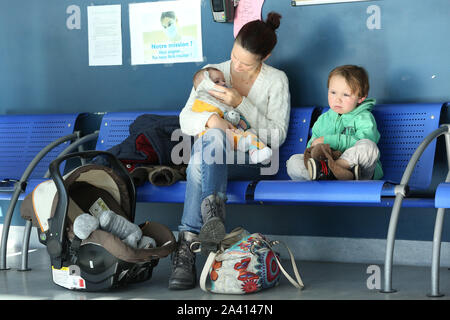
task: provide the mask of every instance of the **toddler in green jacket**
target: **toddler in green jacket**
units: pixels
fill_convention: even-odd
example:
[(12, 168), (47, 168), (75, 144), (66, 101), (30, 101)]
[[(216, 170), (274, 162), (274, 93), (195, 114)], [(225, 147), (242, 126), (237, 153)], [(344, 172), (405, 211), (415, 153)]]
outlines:
[[(376, 123), (371, 111), (375, 104), (375, 99), (367, 99), (369, 88), (368, 74), (364, 68), (353, 65), (338, 66), (330, 72), (327, 85), (328, 89), (328, 101), (330, 109), (319, 117), (312, 128), (312, 136), (308, 143), (307, 148), (322, 144), (329, 144), (330, 148), (343, 153), (335, 162), (335, 166), (352, 171), (354, 180), (380, 179), (383, 175), (381, 164), (379, 160), (379, 150), (377, 146), (380, 137)], [(327, 160), (318, 160), (310, 158), (305, 166), (303, 154), (293, 154), (286, 163), (288, 175), (294, 180), (331, 180), (335, 178), (328, 166)]]

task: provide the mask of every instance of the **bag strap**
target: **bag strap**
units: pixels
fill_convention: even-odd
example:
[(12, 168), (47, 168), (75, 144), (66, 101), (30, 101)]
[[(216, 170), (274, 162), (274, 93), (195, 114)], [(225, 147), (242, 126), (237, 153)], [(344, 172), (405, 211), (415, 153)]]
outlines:
[[(274, 256), (279, 267), (282, 272), (292, 285), (299, 289), (303, 289), (304, 285), (297, 267), (293, 253), (285, 243), (277, 240), (269, 242), (263, 239), (259, 240), (264, 243), (274, 254)], [(296, 279), (293, 279), (285, 269), (284, 269), (278, 256), (273, 250), (273, 245), (277, 245), (279, 244), (283, 244), (287, 250), (289, 254), (292, 266), (294, 273)], [(210, 252), (204, 266), (199, 280), (201, 289), (206, 292), (210, 292), (210, 288), (206, 288), (206, 282), (211, 268), (217, 255), (222, 252), (221, 250), (217, 252)]]
[(222, 252), (229, 248), (235, 244), (243, 238), (247, 233), (247, 231), (241, 227), (236, 227), (238, 228), (233, 229), (230, 233), (226, 234), (222, 241), (220, 243), (220, 247), (219, 252)]
[[(269, 249), (273, 252), (277, 263), (279, 267), (282, 272), (290, 282), (292, 284), (297, 288), (299, 289), (303, 289), (304, 285), (297, 267), (294, 256), (289, 248), (284, 242), (277, 240), (276, 240), (269, 242), (263, 239), (260, 240), (267, 245)], [(275, 252), (274, 252), (272, 247), (273, 245), (277, 245), (279, 244), (283, 244), (287, 250), (289, 254), (292, 266), (295, 276), (296, 279), (293, 279), (283, 267), (279, 258)]]
[(199, 280), (201, 289), (206, 292), (210, 292), (211, 290), (208, 288), (206, 288), (206, 283), (209, 273), (209, 271), (211, 268), (218, 253), (216, 252), (210, 252), (204, 266)]
[[(227, 249), (232, 246), (243, 238), (248, 232), (244, 229), (242, 227), (238, 227), (234, 229), (230, 232), (231, 233), (226, 234), (224, 238), (220, 241), (219, 248), (217, 252), (218, 254), (223, 252)], [(195, 253), (201, 252), (201, 242), (197, 240), (198, 241), (193, 241), (190, 246), (191, 251)]]
[[(220, 249), (216, 252), (210, 252), (202, 270), (202, 272), (199, 280), (201, 289), (206, 292), (210, 292), (210, 288), (206, 288), (206, 283), (209, 273), (210, 269), (211, 269), (216, 257), (232, 246), (243, 238), (247, 231), (241, 227), (236, 227), (238, 228), (233, 229), (230, 233), (226, 234), (222, 241), (220, 243)], [(193, 252), (198, 252), (201, 250), (198, 248)]]

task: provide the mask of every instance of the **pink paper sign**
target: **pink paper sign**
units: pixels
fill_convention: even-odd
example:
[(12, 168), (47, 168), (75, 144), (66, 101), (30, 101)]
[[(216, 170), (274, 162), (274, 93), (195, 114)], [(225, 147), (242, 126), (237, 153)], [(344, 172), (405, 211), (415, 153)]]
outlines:
[(239, 2), (235, 13), (234, 24), (234, 37), (236, 37), (239, 31), (243, 25), (250, 21), (257, 20), (261, 20), (261, 14), (262, 6), (265, 0), (239, 0)]

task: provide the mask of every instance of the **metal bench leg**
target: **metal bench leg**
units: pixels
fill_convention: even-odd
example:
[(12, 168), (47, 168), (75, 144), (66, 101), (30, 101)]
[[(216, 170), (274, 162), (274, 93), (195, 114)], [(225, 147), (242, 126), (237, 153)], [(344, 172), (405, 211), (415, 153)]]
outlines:
[(43, 157), (55, 147), (62, 143), (66, 141), (78, 139), (79, 137), (79, 132), (74, 133), (55, 140), (40, 151), (30, 163), (23, 174), (20, 180), (16, 185), (13, 195), (11, 199), (11, 202), (5, 217), (5, 221), (3, 226), (2, 239), (0, 245), (1, 249), (0, 256), (0, 270), (7, 270), (10, 269), (6, 267), (7, 245), (9, 230), (11, 222), (14, 209), (20, 194), (23, 190), (22, 189), (22, 184), (26, 183), (27, 180), (36, 166)]
[(432, 259), (431, 272), (431, 293), (426, 296), (433, 297), (441, 297), (445, 295), (439, 293), (439, 275), (440, 259), (441, 239), (444, 217), (445, 209), (440, 207), (437, 211), (433, 241)]
[(406, 195), (406, 189), (414, 169), (420, 157), (426, 148), (434, 139), (443, 134), (446, 134), (447, 146), (450, 143), (448, 139), (449, 125), (443, 125), (435, 130), (426, 137), (424, 139), (416, 149), (410, 159), (401, 179), (400, 184), (396, 186), (397, 190), (395, 192), (396, 196), (392, 211), (388, 230), (385, 261), (384, 270), (384, 289), (379, 292), (388, 293), (396, 292), (396, 290), (392, 289), (392, 274), (393, 256), (395, 237), (399, 213), (403, 199)]
[(22, 245), (22, 261), (21, 268), (17, 270), (20, 271), (30, 271), (31, 269), (32, 268), (28, 268), (28, 254), (30, 237), (32, 226), (32, 222), (28, 220), (26, 222)]
[[(431, 269), (431, 293), (426, 296), (433, 297), (441, 297), (445, 295), (439, 293), (439, 274), (440, 260), (441, 240), (444, 218), (445, 208), (438, 208), (436, 216), (435, 226), (433, 240), (432, 260)], [(448, 167), (450, 170), (450, 135), (448, 131), (445, 134), (446, 150)], [(446, 178), (445, 182), (450, 182), (450, 171), (449, 171)]]
[(400, 209), (402, 204), (403, 198), (403, 194), (397, 194), (395, 200), (391, 214), (387, 238), (386, 251), (384, 269), (384, 288), (379, 292), (386, 293), (392, 293), (397, 291), (392, 288), (392, 275), (393, 255), (394, 251), (395, 237)]
[[(28, 267), (28, 254), (30, 237), (32, 226), (31, 221), (26, 221), (25, 230), (22, 245), (22, 262), (21, 269), (18, 269), (18, 271), (28, 271), (32, 270)], [(79, 152), (83, 150), (83, 144), (98, 138), (98, 130), (93, 133), (85, 136), (73, 142), (57, 156), (60, 157), (72, 152), (77, 148)], [(50, 174), (48, 170), (44, 176), (44, 178), (49, 178)], [(82, 165), (84, 165), (86, 161), (82, 158)]]
[(11, 203), (5, 216), (3, 227), (1, 243), (0, 264), (0, 270), (9, 270), (6, 265), (7, 247), (7, 242), (9, 233), (9, 229), (11, 224), (12, 217), (15, 205), (18, 199), (21, 192), (21, 188), (16, 185), (11, 201)]

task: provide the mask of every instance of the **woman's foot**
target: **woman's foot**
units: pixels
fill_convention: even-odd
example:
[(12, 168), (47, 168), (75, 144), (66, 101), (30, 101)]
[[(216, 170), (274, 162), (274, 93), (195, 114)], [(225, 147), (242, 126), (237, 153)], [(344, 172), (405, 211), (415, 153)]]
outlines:
[(225, 219), (225, 202), (219, 197), (213, 194), (204, 199), (201, 205), (201, 212), (203, 221), (203, 225), (198, 236), (198, 239), (201, 244), (201, 253), (207, 255), (211, 252), (214, 252), (218, 250), (218, 246), (225, 236), (226, 234), (224, 223)]
[(177, 248), (172, 255), (172, 272), (169, 281), (169, 289), (174, 290), (183, 290), (195, 288), (197, 279), (195, 261), (195, 254), (191, 248), (192, 244), (197, 239), (197, 235), (193, 233), (185, 231), (180, 231), (178, 239)]

